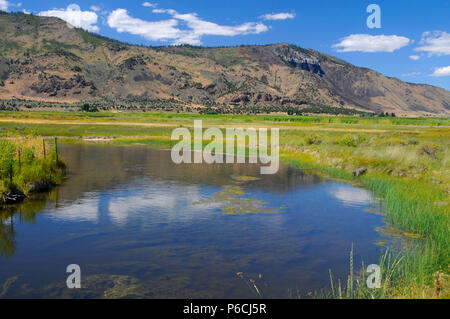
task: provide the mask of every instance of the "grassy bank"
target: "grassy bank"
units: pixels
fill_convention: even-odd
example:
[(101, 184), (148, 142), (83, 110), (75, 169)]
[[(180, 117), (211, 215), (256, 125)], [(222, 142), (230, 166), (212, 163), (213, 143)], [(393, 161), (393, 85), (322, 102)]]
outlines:
[(0, 193), (8, 193), (20, 191), (27, 193), (44, 189), (60, 183), (64, 175), (65, 168), (64, 164), (58, 155), (56, 139), (49, 140), (33, 137), (20, 137), (16, 137), (0, 138)]
[[(156, 147), (171, 147), (170, 135), (173, 129), (181, 126), (192, 128), (193, 120), (202, 119), (204, 127), (280, 127), (280, 155), (282, 160), (302, 169), (357, 184), (373, 191), (378, 197), (382, 198), (387, 221), (403, 234), (416, 240), (413, 246), (406, 247), (400, 256), (389, 255), (380, 261), (385, 275), (382, 290), (367, 291), (359, 273), (354, 276), (352, 266), (351, 283), (346, 279), (342, 281), (341, 295), (334, 281), (331, 297), (419, 298), (449, 297), (448, 286), (450, 239), (450, 183), (449, 149), (450, 145), (450, 119), (367, 118), (318, 116), (310, 117), (267, 115), (212, 115), (149, 113), (43, 113), (33, 112), (27, 113), (1, 112), (0, 117), (0, 136), (11, 138), (19, 136), (57, 136), (67, 138), (71, 142), (88, 142), (91, 137), (103, 137), (107, 143), (132, 144), (138, 143)], [(352, 171), (363, 167), (367, 168), (367, 174), (360, 177), (353, 176)]]
[[(390, 279), (383, 284), (381, 290), (370, 290), (365, 287), (365, 279), (354, 283), (355, 287), (349, 296), (346, 292), (338, 297), (358, 297), (409, 298), (421, 298), (450, 297), (448, 274), (450, 243), (448, 196), (441, 187), (431, 184), (424, 180), (419, 180), (412, 178), (400, 178), (377, 172), (370, 173), (360, 178), (356, 178), (347, 171), (304, 161), (293, 154), (289, 154), (284, 157), (291, 165), (301, 168), (313, 168), (315, 172), (323, 172), (328, 176), (349, 181), (356, 183), (370, 190), (377, 196), (383, 199), (383, 205), (386, 218), (389, 224), (398, 229), (398, 233), (407, 237), (420, 239), (412, 246), (406, 247), (400, 254), (390, 253), (389, 259), (400, 259), (399, 265), (395, 267), (385, 259), (384, 263), (380, 262), (385, 279)], [(436, 289), (438, 276), (444, 288), (438, 293)], [(344, 279), (342, 289), (348, 289), (348, 283)], [(359, 277), (363, 277), (363, 273), (358, 273)], [(334, 297), (338, 296), (337, 291)]]

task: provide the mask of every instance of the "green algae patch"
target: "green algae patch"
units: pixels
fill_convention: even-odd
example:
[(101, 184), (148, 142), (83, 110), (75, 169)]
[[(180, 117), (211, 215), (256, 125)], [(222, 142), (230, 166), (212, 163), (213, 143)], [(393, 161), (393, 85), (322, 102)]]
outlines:
[(236, 175), (232, 175), (231, 177), (233, 181), (238, 182), (242, 182), (255, 181), (260, 180), (260, 178), (249, 176)]
[(193, 203), (193, 205), (197, 205), (218, 203), (222, 205), (220, 207), (224, 215), (235, 215), (258, 214), (273, 214), (280, 213), (284, 207), (277, 208), (269, 207), (266, 202), (245, 197), (242, 197), (246, 194), (242, 187), (238, 185), (227, 185), (219, 192), (213, 194), (211, 198), (198, 201)]
[(79, 299), (83, 298), (106, 299), (141, 299), (148, 298), (151, 294), (150, 288), (145, 285), (138, 279), (134, 277), (124, 275), (108, 274), (96, 274), (82, 277), (82, 289), (68, 289), (65, 282), (54, 283), (43, 288), (34, 288), (29, 287), (28, 293), (34, 294), (48, 298)]
[(377, 227), (376, 230), (377, 232), (381, 232), (384, 236), (391, 237), (398, 239), (405, 243), (413, 241), (419, 239), (423, 239), (423, 238), (420, 234), (409, 232), (404, 231), (400, 229), (391, 226), (388, 226), (384, 227)]
[(364, 212), (377, 215), (381, 216), (385, 216), (385, 215), (382, 209), (378, 207), (372, 207), (374, 208), (365, 209)]

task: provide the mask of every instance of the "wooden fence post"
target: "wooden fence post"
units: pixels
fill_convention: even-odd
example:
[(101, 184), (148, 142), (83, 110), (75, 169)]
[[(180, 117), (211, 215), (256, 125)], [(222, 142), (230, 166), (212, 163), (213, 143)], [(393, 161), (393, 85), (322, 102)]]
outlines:
[(57, 137), (55, 137), (55, 150), (56, 160), (58, 160), (58, 148), (57, 141)]
[(18, 157), (19, 171), (21, 170), (21, 150), (22, 149), (18, 148)]

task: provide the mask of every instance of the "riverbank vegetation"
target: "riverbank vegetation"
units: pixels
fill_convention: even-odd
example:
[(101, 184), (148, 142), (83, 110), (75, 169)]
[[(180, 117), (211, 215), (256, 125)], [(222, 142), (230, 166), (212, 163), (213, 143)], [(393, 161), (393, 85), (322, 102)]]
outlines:
[[(20, 136), (57, 136), (67, 142), (86, 142), (90, 141), (125, 144), (144, 144), (156, 147), (169, 147), (174, 144), (170, 140), (170, 134), (175, 127), (193, 128), (193, 120), (203, 119), (203, 127), (280, 127), (280, 155), (282, 160), (308, 172), (332, 177), (366, 187), (382, 198), (386, 220), (413, 242), (397, 253), (384, 257), (385, 265), (381, 264), (383, 274), (390, 274), (383, 283), (383, 289), (375, 293), (364, 290), (362, 276), (351, 268), (352, 280), (343, 279), (340, 294), (334, 277), (332, 292), (328, 297), (345, 297), (342, 291), (350, 289), (349, 297), (388, 298), (449, 298), (450, 232), (450, 119), (382, 117), (371, 118), (357, 117), (262, 115), (211, 115), (163, 113), (114, 113), (108, 112), (86, 113), (18, 112), (0, 112), (0, 137), (8, 138)], [(353, 174), (361, 170), (365, 174)]]
[(33, 137), (0, 137), (0, 190), (1, 196), (0, 203), (10, 203), (19, 202), (24, 199), (28, 193), (47, 191), (53, 186), (61, 183), (65, 173), (65, 164), (58, 155), (57, 142), (56, 138), (51, 140)]

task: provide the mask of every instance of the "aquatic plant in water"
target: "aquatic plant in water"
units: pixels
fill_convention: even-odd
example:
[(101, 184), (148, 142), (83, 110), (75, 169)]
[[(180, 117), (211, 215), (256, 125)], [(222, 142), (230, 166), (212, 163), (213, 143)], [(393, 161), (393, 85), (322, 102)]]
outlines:
[(198, 201), (193, 203), (193, 205), (221, 203), (222, 212), (227, 215), (261, 214), (269, 214), (280, 213), (283, 207), (277, 208), (268, 207), (266, 202), (249, 198), (242, 196), (246, 195), (241, 185), (246, 182), (258, 180), (258, 178), (247, 176), (237, 176), (233, 175), (232, 179), (235, 185), (227, 185), (219, 192), (214, 193), (211, 198)]

